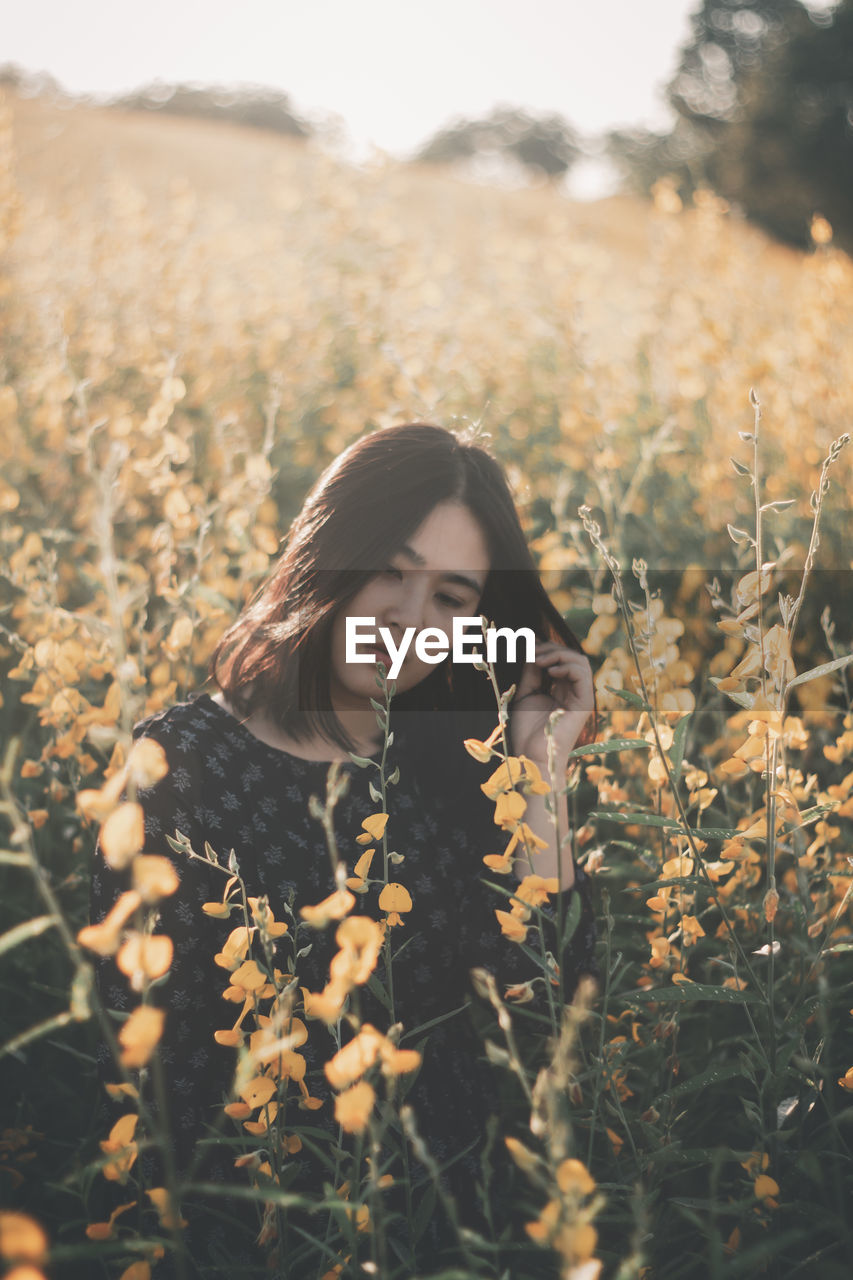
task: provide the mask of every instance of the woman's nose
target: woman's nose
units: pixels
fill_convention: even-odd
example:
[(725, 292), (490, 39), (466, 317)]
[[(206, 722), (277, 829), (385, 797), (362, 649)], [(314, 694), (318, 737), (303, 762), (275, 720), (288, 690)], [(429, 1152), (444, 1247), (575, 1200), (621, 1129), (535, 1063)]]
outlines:
[(392, 630), (398, 630), (401, 634), (409, 627), (414, 627), (418, 631), (423, 630), (427, 598), (426, 584), (419, 581), (413, 576), (401, 583), (394, 600), (389, 603), (385, 611), (384, 625), (389, 626)]

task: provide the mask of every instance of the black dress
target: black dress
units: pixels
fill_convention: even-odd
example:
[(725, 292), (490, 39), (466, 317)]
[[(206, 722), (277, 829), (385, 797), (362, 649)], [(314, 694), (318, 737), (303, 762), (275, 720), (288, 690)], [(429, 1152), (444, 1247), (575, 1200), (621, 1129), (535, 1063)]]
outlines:
[[(208, 841), (224, 863), (233, 849), (250, 895), (266, 895), (277, 920), (289, 920), (282, 905), (289, 901), (295, 909), (320, 902), (336, 888), (324, 832), (308, 810), (309, 796), (325, 797), (328, 763), (303, 760), (261, 742), (206, 694), (145, 720), (136, 733), (159, 741), (168, 756), (169, 775), (139, 798), (145, 811), (146, 851), (169, 855), (180, 873), (179, 891), (161, 901), (158, 931), (174, 939), (174, 958), (166, 980), (155, 994), (168, 1013), (160, 1053), (165, 1072), (175, 1164), (181, 1173), (190, 1168), (196, 1143), (213, 1127), (234, 1138), (240, 1126), (221, 1117), (234, 1078), (236, 1052), (214, 1042), (213, 1031), (232, 1026), (239, 1009), (222, 999), (228, 974), (212, 960), (241, 918), (214, 919), (201, 906), (221, 899), (226, 877), (202, 862), (173, 853), (166, 838), (180, 831), (200, 854)], [(508, 838), (493, 822), (493, 806), (478, 790), (490, 771), (469, 759), (460, 741), (446, 744), (452, 770), (425, 768), (421, 730), (394, 725), (395, 741), (389, 749), (388, 772), (399, 766), (399, 783), (389, 789), (388, 844), (404, 858), (391, 877), (408, 887), (413, 906), (393, 932), (395, 1011), (404, 1028), (403, 1048), (422, 1044), (416, 1029), (458, 1009), (428, 1033), (421, 1069), (408, 1095), (421, 1134), (460, 1203), (460, 1217), (478, 1221), (474, 1192), (487, 1116), (497, 1101), (466, 1004), (471, 998), (470, 969), (477, 965), (492, 970), (502, 985), (534, 976), (535, 969), (519, 948), (502, 937), (493, 911), (507, 902), (483, 883), (483, 854), (500, 852)], [(339, 853), (350, 872), (364, 847), (355, 842), (363, 819), (380, 808), (367, 789), (377, 770), (345, 763), (350, 786), (334, 812)], [(578, 869), (575, 889), (582, 901), (581, 921), (561, 959), (569, 992), (582, 972), (593, 972), (594, 923), (583, 872)], [(298, 961), (299, 984), (315, 992), (324, 989), (335, 947), (335, 924), (310, 934), (311, 951)], [(307, 1060), (309, 1093), (328, 1100), (330, 1093), (322, 1068), (335, 1049), (324, 1023), (308, 1022), (309, 1041), (300, 1051)], [(126, 873), (112, 872), (98, 854), (92, 880), (92, 921), (101, 920), (126, 884)], [(107, 1009), (127, 1010), (139, 1002), (111, 959), (98, 963), (98, 986)], [(211, 1145), (195, 1174), (205, 1179), (248, 1182), (244, 1171), (234, 1172), (234, 1149)], [(320, 1187), (324, 1174), (306, 1149), (292, 1158), (293, 1187)], [(386, 1031), (390, 1015), (368, 990), (360, 988), (361, 1018)], [(381, 919), (376, 888), (358, 897), (353, 913)], [(215, 1223), (209, 1218), (202, 1232), (190, 1233), (191, 1247), (202, 1252), (216, 1239)], [(313, 1127), (332, 1124), (330, 1099), (319, 1112), (298, 1112), (299, 1121)], [(113, 1079), (105, 1046), (101, 1049), (102, 1078)], [(458, 778), (459, 786), (447, 787), (447, 776)]]

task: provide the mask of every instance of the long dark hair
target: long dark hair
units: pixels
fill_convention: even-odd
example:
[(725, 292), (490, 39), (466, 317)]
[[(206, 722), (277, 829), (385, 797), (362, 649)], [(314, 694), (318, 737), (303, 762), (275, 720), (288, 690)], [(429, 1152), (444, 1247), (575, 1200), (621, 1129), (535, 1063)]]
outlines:
[[(211, 661), (211, 675), (234, 708), (246, 716), (260, 707), (296, 741), (318, 734), (350, 751), (354, 748), (332, 707), (330, 697), (331, 631), (335, 618), (358, 591), (404, 545), (438, 504), (450, 500), (465, 504), (481, 527), (489, 550), (490, 568), (478, 611), (499, 627), (531, 627), (539, 638), (555, 640), (580, 651), (581, 646), (544, 591), (529, 550), (501, 465), (481, 447), (437, 426), (418, 423), (376, 431), (352, 444), (322, 473), (289, 531), (282, 556), (259, 592), (218, 644)], [(496, 722), (495, 698), (486, 677), (474, 667), (445, 661), (419, 684), (394, 700), (395, 711), (456, 712), (468, 738)], [(521, 660), (496, 663), (496, 675), (503, 690), (520, 676)]]

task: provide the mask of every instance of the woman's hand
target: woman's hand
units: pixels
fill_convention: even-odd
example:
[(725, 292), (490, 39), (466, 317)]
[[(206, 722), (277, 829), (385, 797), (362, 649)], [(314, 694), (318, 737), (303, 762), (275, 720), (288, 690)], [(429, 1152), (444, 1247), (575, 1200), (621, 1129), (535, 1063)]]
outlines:
[[(542, 766), (547, 766), (547, 747), (546, 728), (553, 711), (563, 711), (552, 728), (557, 768), (564, 766), (569, 752), (573, 749), (587, 720), (594, 710), (594, 698), (591, 666), (584, 654), (552, 642), (537, 640), (535, 662), (526, 664), (510, 707), (510, 724), (513, 754), (526, 755)], [(546, 672), (550, 680), (550, 690), (545, 693), (543, 676)]]

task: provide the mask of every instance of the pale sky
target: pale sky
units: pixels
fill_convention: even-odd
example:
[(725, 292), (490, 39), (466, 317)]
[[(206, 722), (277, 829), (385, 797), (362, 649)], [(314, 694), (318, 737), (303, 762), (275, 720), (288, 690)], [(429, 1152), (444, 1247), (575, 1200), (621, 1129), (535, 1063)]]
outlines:
[(688, 17), (697, 0), (399, 0), (6, 0), (0, 57), (32, 71), (48, 71), (70, 92), (116, 93), (157, 79), (229, 84), (259, 83), (284, 89), (301, 112), (331, 111), (341, 116), (357, 148), (374, 144), (392, 153), (409, 152), (454, 115), (481, 115), (500, 102), (562, 115), (585, 134), (637, 122), (663, 128), (670, 119), (662, 91), (674, 68), (678, 49), (689, 33)]

